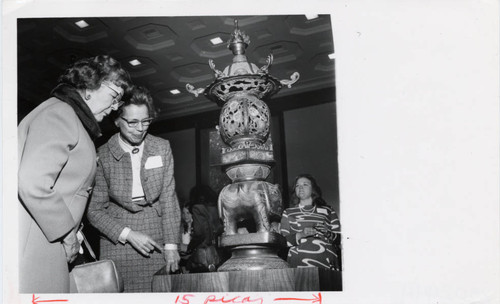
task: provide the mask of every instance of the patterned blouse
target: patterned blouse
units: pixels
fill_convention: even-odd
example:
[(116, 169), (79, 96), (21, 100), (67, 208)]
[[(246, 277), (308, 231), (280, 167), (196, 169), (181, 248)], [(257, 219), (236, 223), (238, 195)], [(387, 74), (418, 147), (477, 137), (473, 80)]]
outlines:
[[(292, 267), (316, 267), (340, 270), (338, 254), (336, 248), (333, 244), (340, 240), (340, 223), (336, 213), (330, 206), (319, 206), (311, 205), (309, 206), (299, 206), (286, 209), (283, 214), (281, 221), (281, 234), (287, 239), (287, 243), (290, 248), (287, 260)], [(317, 233), (313, 236), (303, 238), (297, 241), (296, 234), (303, 231), (305, 227), (315, 227)]]

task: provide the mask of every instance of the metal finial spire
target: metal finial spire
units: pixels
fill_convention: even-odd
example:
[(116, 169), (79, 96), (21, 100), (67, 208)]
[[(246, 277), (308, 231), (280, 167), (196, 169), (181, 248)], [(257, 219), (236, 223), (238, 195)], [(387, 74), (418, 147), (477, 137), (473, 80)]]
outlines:
[(196, 97), (202, 93), (207, 97), (221, 106), (238, 94), (243, 93), (254, 96), (261, 99), (265, 99), (276, 93), (285, 85), (290, 88), (299, 78), (299, 73), (294, 73), (289, 80), (279, 80), (268, 74), (269, 68), (273, 61), (273, 55), (269, 55), (264, 66), (260, 68), (253, 63), (249, 62), (245, 54), (247, 48), (250, 42), (250, 37), (239, 28), (238, 20), (234, 18), (234, 29), (227, 42), (227, 48), (232, 51), (233, 55), (232, 63), (221, 70), (216, 69), (213, 59), (209, 59), (209, 65), (215, 75), (215, 81), (204, 89), (198, 89), (190, 84), (186, 84), (186, 90), (196, 96)]
[(227, 43), (227, 47), (232, 51), (234, 55), (241, 55), (245, 53), (245, 51), (246, 47), (250, 44), (250, 40), (249, 36), (239, 29), (238, 22), (237, 18), (234, 20), (235, 26), (235, 28), (230, 38)]

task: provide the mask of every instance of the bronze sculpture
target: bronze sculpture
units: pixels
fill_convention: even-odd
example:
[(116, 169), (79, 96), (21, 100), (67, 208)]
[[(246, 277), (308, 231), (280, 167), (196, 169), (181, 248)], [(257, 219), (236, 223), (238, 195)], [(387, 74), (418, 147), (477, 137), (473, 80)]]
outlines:
[[(197, 89), (189, 84), (185, 85), (187, 90), (197, 96), (202, 93), (208, 98), (222, 107), (218, 129), (221, 138), (228, 146), (222, 149), (222, 166), (232, 183), (224, 187), (219, 196), (219, 214), (224, 221), (225, 231), (221, 239), (221, 245), (232, 249), (232, 257), (220, 267), (219, 271), (278, 268), (287, 268), (288, 264), (277, 256), (276, 252), (282, 246), (286, 246), (285, 241), (277, 229), (282, 210), (283, 210), (279, 185), (274, 185), (265, 181), (269, 175), (274, 164), (272, 144), (270, 137), (270, 110), (264, 100), (275, 94), (285, 85), (289, 87), (299, 79), (299, 73), (293, 73), (290, 80), (278, 80), (267, 73), (274, 57), (269, 55), (264, 66), (259, 68), (254, 64), (247, 61), (245, 51), (250, 41), (249, 37), (239, 29), (235, 19), (235, 28), (227, 45), (234, 55), (232, 63), (222, 71), (216, 69), (211, 59), (208, 63), (215, 75), (216, 80), (205, 89)], [(248, 218), (254, 221), (257, 231), (253, 233), (238, 234), (237, 226), (238, 222)]]

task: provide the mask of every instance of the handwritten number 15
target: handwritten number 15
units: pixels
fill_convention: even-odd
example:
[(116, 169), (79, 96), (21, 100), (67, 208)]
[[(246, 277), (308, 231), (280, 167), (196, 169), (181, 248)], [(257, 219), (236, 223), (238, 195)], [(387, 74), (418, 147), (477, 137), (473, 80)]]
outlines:
[(179, 296), (176, 297), (175, 304), (189, 304), (190, 302), (188, 298), (188, 297), (192, 297), (195, 295), (190, 294), (186, 294), (182, 296), (182, 298)]

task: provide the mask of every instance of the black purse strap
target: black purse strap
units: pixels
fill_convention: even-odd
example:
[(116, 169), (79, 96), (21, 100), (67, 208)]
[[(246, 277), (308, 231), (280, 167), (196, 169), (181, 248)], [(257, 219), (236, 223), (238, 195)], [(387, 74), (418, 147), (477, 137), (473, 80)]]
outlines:
[(93, 259), (96, 261), (99, 260), (96, 257), (96, 256), (90, 245), (90, 244), (86, 238), (82, 231), (80, 231), (81, 234), (83, 238), (83, 241), (87, 250)]

